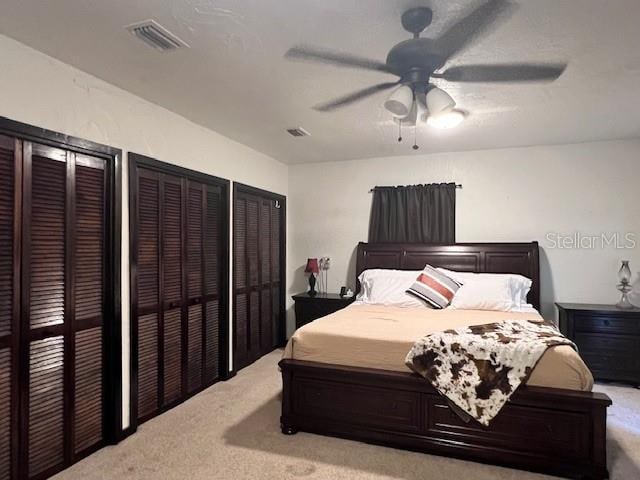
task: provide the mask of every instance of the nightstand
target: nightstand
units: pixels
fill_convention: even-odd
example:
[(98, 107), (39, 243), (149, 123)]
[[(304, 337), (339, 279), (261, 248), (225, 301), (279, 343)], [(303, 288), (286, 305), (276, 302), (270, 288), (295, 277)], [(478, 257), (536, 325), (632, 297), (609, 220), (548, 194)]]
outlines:
[(318, 318), (328, 315), (349, 305), (355, 300), (355, 296), (348, 298), (342, 297), (337, 294), (324, 294), (318, 293), (314, 296), (310, 296), (307, 292), (295, 295), (292, 297), (295, 302), (296, 329)]
[(560, 316), (560, 331), (578, 346), (580, 355), (591, 370), (595, 379), (627, 382), (639, 387), (640, 381), (640, 309), (623, 310), (611, 305), (556, 303)]

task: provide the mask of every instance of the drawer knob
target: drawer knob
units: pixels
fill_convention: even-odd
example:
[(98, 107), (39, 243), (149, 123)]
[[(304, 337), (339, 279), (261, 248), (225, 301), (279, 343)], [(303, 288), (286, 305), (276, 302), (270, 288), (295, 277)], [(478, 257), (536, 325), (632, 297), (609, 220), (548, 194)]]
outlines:
[(603, 322), (605, 326), (609, 326), (610, 325), (610, 321), (607, 319), (606, 318)]

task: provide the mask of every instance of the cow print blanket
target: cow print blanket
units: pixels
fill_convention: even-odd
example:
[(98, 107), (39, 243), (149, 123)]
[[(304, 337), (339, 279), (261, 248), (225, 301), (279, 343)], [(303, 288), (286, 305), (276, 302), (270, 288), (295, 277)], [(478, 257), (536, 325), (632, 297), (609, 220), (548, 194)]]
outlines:
[(485, 426), (494, 418), (519, 386), (527, 380), (538, 361), (549, 347), (560, 345), (576, 346), (551, 325), (522, 320), (515, 320), (447, 330), (427, 335), (416, 342), (408, 353), (405, 361), (408, 367), (425, 378), (456, 407)]

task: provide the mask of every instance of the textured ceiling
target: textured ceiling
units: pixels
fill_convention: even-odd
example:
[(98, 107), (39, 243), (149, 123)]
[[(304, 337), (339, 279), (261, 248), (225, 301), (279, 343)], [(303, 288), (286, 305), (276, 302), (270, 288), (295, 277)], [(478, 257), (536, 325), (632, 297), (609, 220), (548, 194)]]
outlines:
[[(386, 92), (331, 114), (311, 110), (314, 105), (368, 85), (395, 79), (385, 74), (288, 61), (282, 55), (294, 44), (309, 44), (384, 60), (390, 47), (408, 37), (398, 19), (407, 7), (429, 4), (434, 10), (434, 21), (424, 36), (435, 36), (453, 21), (483, 1), (479, 0), (422, 1), (386, 0), (2, 0), (0, 32), (287, 163), (297, 163), (412, 154), (411, 142), (396, 143), (397, 129), (382, 106)], [(636, 0), (520, 0), (516, 14), (456, 58), (453, 64), (489, 62), (568, 61), (570, 66), (559, 80), (550, 84), (501, 85), (440, 83), (470, 115), (463, 125), (453, 130), (439, 131), (423, 125), (418, 130), (419, 153), (577, 142), (640, 136), (640, 2)], [(158, 53), (130, 35), (123, 26), (152, 17), (189, 43), (192, 48), (169, 53)], [(311, 132), (312, 137), (292, 138), (284, 130), (299, 125)]]

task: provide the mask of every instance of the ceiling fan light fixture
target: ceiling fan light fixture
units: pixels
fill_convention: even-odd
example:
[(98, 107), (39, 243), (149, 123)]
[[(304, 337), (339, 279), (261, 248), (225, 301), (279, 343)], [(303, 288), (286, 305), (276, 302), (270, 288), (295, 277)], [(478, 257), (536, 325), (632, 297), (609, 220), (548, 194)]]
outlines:
[(445, 91), (437, 87), (433, 87), (426, 93), (426, 103), (427, 109), (430, 115), (438, 115), (444, 113), (453, 109), (456, 104), (452, 97)]
[(440, 129), (448, 129), (453, 128), (457, 126), (465, 119), (465, 115), (462, 111), (455, 109), (451, 109), (444, 112), (434, 115), (429, 115), (427, 119), (427, 125)]
[(413, 102), (411, 108), (411, 109), (407, 115), (403, 117), (399, 117), (395, 116), (393, 118), (394, 122), (399, 124), (403, 127), (411, 127), (416, 126), (419, 120), (419, 115), (417, 102)]
[(409, 86), (403, 85), (392, 92), (388, 99), (383, 103), (386, 110), (396, 117), (402, 118), (407, 116), (411, 112), (413, 105), (413, 91)]

